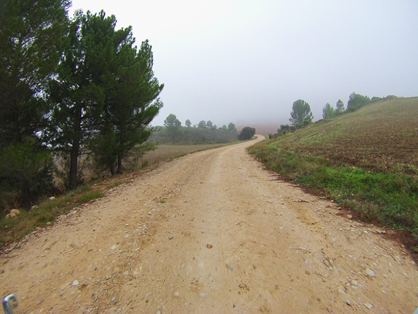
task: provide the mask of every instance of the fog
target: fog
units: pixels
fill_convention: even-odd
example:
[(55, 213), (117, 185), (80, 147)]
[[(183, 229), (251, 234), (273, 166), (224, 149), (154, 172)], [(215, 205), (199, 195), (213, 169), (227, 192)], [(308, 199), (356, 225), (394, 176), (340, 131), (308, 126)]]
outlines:
[(147, 38), (153, 47), (155, 76), (166, 86), (160, 96), (165, 106), (151, 124), (162, 125), (165, 118), (172, 112), (183, 123), (189, 118), (194, 125), (203, 120), (210, 120), (218, 126), (232, 122), (240, 126), (264, 123), (277, 126), (288, 123), (293, 102), (301, 98), (310, 104), (315, 120), (322, 119), (322, 109), (327, 102), (333, 105), (340, 99), (346, 104), (352, 91), (371, 97), (393, 95), (408, 97), (418, 95), (418, 1), (360, 0), (287, 1), (255, 0), (251, 1), (213, 0), (209, 1), (189, 0), (118, 1), (74, 0), (71, 15), (75, 8), (96, 13), (102, 9), (109, 15), (114, 14), (118, 21), (117, 28), (131, 25), (138, 45)]

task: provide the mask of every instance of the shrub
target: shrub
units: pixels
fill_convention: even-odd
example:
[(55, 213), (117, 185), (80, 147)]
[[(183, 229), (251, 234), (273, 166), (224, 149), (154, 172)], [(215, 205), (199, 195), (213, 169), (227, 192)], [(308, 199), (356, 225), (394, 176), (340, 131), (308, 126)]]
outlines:
[(45, 149), (37, 145), (37, 140), (32, 138), (28, 138), (22, 143), (11, 144), (0, 151), (0, 196), (2, 203), (0, 205), (2, 208), (13, 207), (24, 207), (29, 208), (32, 204), (36, 202), (38, 198), (53, 188), (53, 167), (50, 153)]

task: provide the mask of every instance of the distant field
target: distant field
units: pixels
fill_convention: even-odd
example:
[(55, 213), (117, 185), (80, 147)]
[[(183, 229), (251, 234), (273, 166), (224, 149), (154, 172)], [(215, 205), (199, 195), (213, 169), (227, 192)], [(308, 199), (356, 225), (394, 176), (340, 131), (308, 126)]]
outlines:
[(407, 245), (418, 254), (418, 97), (389, 99), (369, 104), (356, 112), (344, 114), (329, 120), (315, 123), (291, 133), (258, 143), (249, 149), (268, 169), (279, 172), (281, 178), (297, 183), (304, 187), (328, 197), (346, 208), (352, 209), (358, 218), (409, 232), (407, 236)]

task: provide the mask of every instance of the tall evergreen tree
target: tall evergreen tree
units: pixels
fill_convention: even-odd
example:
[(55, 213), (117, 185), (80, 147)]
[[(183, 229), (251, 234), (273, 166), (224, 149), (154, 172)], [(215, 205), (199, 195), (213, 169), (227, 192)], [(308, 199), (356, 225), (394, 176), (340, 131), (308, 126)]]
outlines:
[(233, 124), (232, 122), (228, 124), (228, 130), (231, 132), (237, 133), (235, 132), (237, 132), (235, 124)]
[(51, 100), (54, 104), (52, 112), (52, 122), (53, 146), (63, 153), (65, 157), (69, 156), (70, 164), (68, 186), (72, 190), (78, 185), (78, 160), (81, 154), (81, 147), (86, 147), (88, 141), (98, 129), (98, 120), (103, 108), (105, 87), (103, 81), (107, 64), (108, 50), (113, 38), (108, 36), (114, 28), (116, 20), (111, 18), (106, 19), (103, 10), (99, 15), (85, 14), (77, 12), (70, 26), (69, 41), (59, 66), (59, 75), (50, 85)]
[(336, 104), (336, 113), (338, 114), (343, 113), (345, 109), (344, 108), (344, 104), (342, 100), (340, 99), (339, 99)]
[(116, 32), (116, 42), (121, 43), (111, 52), (114, 66), (109, 72), (106, 81), (106, 88), (104, 106), (104, 111), (101, 118), (101, 126), (100, 133), (96, 136), (96, 140), (106, 139), (107, 147), (101, 147), (96, 145), (92, 147), (96, 157), (105, 158), (105, 164), (112, 174), (122, 172), (122, 162), (129, 152), (145, 142), (154, 130), (148, 126), (159, 112), (163, 104), (158, 97), (164, 86), (154, 77), (152, 48), (147, 40), (142, 42), (139, 50), (132, 46), (134, 42), (130, 28), (125, 38), (117, 38), (120, 34)]
[(332, 118), (335, 114), (336, 112), (332, 106), (328, 103), (324, 106), (323, 111), (323, 119), (327, 119)]
[(93, 154), (98, 165), (105, 167), (113, 174), (122, 171), (122, 162), (127, 153), (133, 148), (146, 141), (152, 131), (148, 126), (163, 104), (157, 98), (163, 87), (159, 84), (152, 71), (153, 55), (148, 41), (143, 42), (139, 50), (135, 47), (131, 27), (115, 30), (116, 19), (113, 15), (108, 17), (102, 10), (99, 14), (95, 14), (78, 12), (71, 25), (70, 44), (67, 48), (60, 65), (59, 77), (51, 85), (51, 94), (56, 104), (52, 116), (56, 126), (54, 132), (55, 146), (70, 156), (69, 189), (77, 187), (78, 160), (84, 148), (89, 148)]
[(309, 124), (312, 121), (313, 117), (309, 104), (303, 100), (300, 99), (296, 101), (293, 104), (290, 121), (292, 122), (292, 125), (296, 126), (300, 126), (305, 124)]
[(48, 109), (45, 99), (45, 88), (48, 82), (54, 74), (62, 51), (68, 19), (67, 12), (70, 2), (66, 0), (52, 0), (26, 1), (2, 0), (0, 8), (0, 119), (0, 140), (2, 144), (23, 142), (27, 136), (32, 136), (36, 133), (43, 130), (45, 126)]
[[(164, 121), (164, 126), (168, 129), (177, 129), (181, 126), (181, 122), (177, 119), (176, 115), (170, 113)], [(187, 125), (187, 120), (186, 123)]]
[(174, 114), (169, 114), (165, 120), (164, 121), (165, 132), (167, 136), (171, 141), (172, 142), (176, 142), (177, 139), (179, 135), (181, 128), (181, 123)]
[(0, 0), (0, 156), (0, 199), (6, 203), (4, 193), (17, 196), (14, 200), (27, 207), (52, 184), (50, 157), (41, 138), (48, 122), (49, 107), (47, 101), (46, 87), (51, 78), (56, 74), (56, 70), (63, 47), (68, 24), (67, 12), (70, 2), (66, 0), (44, 0), (32, 1)]

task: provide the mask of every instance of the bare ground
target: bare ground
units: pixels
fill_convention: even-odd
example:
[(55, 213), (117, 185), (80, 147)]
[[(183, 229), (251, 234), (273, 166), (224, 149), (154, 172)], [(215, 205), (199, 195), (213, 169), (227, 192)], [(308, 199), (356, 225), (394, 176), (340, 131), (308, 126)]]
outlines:
[(418, 305), (418, 272), (415, 264), (401, 245), (384, 237), (386, 230), (354, 221), (333, 203), (305, 193), (298, 188), (277, 180), (275, 175), (264, 170), (261, 165), (246, 153), (245, 148), (255, 142), (247, 142), (183, 157), (111, 190), (105, 198), (73, 211), (45, 230), (31, 234), (7, 254), (0, 256), (1, 293), (6, 294), (12, 292), (16, 294), (20, 304), (14, 313), (292, 313), (412, 313)]

